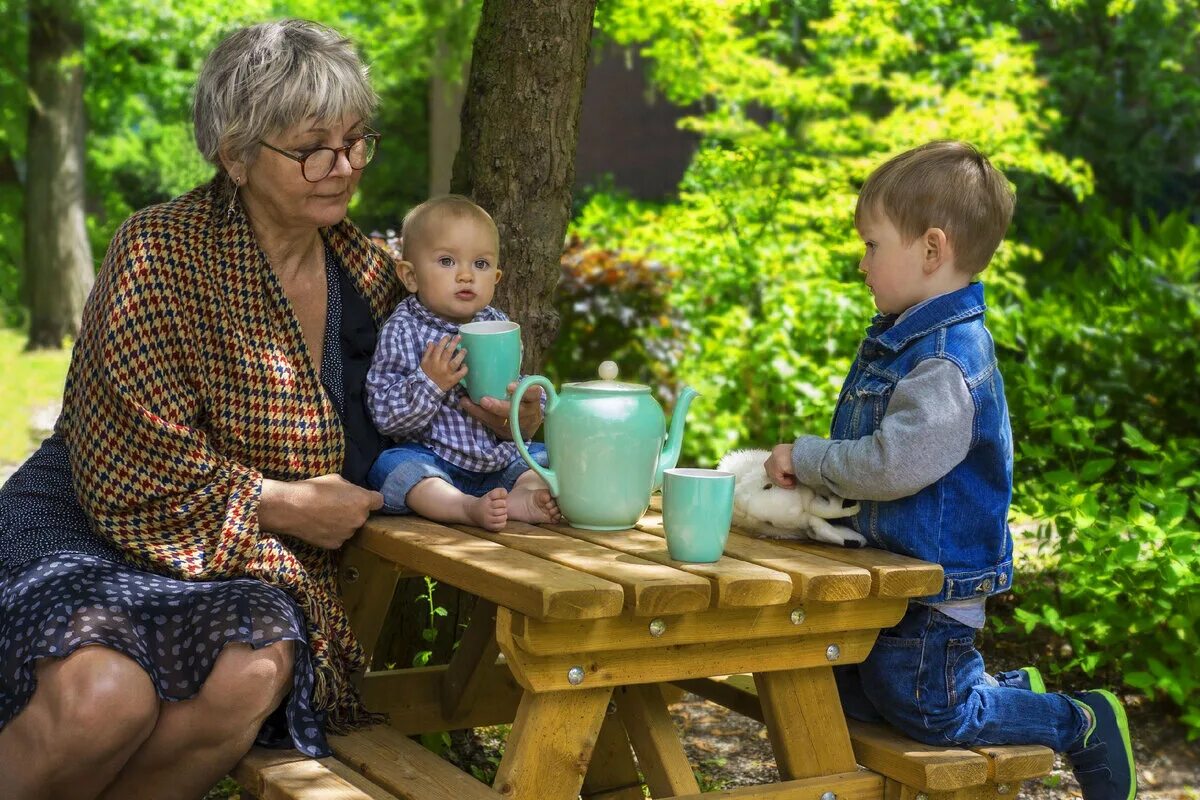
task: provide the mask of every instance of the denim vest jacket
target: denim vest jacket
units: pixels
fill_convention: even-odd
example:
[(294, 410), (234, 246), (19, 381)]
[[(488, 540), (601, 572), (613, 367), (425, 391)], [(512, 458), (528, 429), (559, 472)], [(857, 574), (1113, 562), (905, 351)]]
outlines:
[(968, 455), (945, 476), (911, 496), (885, 502), (862, 501), (852, 523), (871, 545), (942, 565), (945, 576), (941, 592), (920, 600), (934, 602), (981, 597), (1006, 591), (1011, 587), (1013, 546), (1007, 520), (1012, 491), (1013, 448), (1008, 411), (992, 338), (984, 323), (985, 307), (982, 284), (976, 283), (929, 301), (896, 324), (897, 315), (879, 315), (874, 319), (841, 390), (832, 425), (831, 439), (858, 439), (878, 431), (896, 383), (928, 358), (944, 358), (961, 369), (974, 404), (974, 422)]

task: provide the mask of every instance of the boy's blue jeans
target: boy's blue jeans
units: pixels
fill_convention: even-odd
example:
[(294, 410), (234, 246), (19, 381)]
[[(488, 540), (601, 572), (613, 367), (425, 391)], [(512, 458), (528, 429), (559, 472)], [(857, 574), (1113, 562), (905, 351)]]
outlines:
[[(405, 502), (408, 492), (425, 478), (434, 477), (444, 480), (466, 494), (479, 497), (496, 488), (512, 489), (517, 479), (531, 468), (521, 457), (516, 458), (503, 469), (492, 472), (473, 472), (450, 463), (425, 446), (414, 443), (404, 443), (383, 451), (372, 466), (367, 477), (368, 486), (381, 492), (384, 498), (383, 511), (402, 515), (412, 513)], [(531, 443), (527, 446), (531, 456), (542, 466), (548, 466), (546, 447), (540, 443)]]
[(912, 739), (934, 745), (1039, 744), (1063, 753), (1079, 741), (1086, 728), (1085, 716), (1075, 703), (1062, 694), (1037, 694), (1028, 690), (998, 686), (984, 670), (983, 659), (974, 646), (975, 630), (958, 622), (927, 605), (911, 602), (905, 615), (896, 626), (883, 630), (864, 663), (834, 669), (843, 707), (849, 717), (868, 722), (885, 721)]

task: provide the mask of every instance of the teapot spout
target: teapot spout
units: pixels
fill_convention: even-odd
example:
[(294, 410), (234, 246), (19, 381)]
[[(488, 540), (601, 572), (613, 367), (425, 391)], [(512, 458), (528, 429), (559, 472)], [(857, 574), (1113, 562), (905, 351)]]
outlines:
[(664, 476), (664, 470), (676, 467), (680, 455), (686, 415), (691, 402), (699, 394), (690, 387), (684, 386), (676, 402), (664, 448), (660, 456), (655, 473), (653, 491), (661, 488)]

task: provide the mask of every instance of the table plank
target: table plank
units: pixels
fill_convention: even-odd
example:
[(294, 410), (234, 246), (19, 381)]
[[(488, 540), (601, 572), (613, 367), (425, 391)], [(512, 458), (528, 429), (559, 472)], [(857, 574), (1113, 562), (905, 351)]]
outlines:
[[(860, 599), (870, 595), (872, 580), (870, 572), (862, 568), (781, 546), (776, 541), (752, 538), (739, 533), (735, 531), (730, 534), (724, 550), (726, 556), (752, 563), (788, 574), (793, 582), (793, 600), (815, 600), (830, 602)], [(660, 513), (650, 511), (639, 521), (637, 528), (653, 535), (665, 537)]]
[(908, 739), (886, 726), (855, 721), (850, 726), (856, 756), (860, 764), (921, 791), (946, 792), (982, 785), (988, 778), (988, 760), (982, 755), (960, 748), (925, 745)]
[(404, 799), (437, 800), (502, 800), (500, 795), (451, 763), (395, 730), (383, 725), (345, 735), (329, 735), (329, 743), (338, 760), (367, 780)]
[(712, 606), (722, 608), (770, 606), (787, 602), (794, 593), (791, 578), (785, 573), (726, 556), (711, 565), (674, 561), (667, 552), (663, 538), (636, 529), (608, 532), (583, 530), (566, 526), (545, 526), (564, 534), (675, 568), (712, 581)]
[(1052, 770), (1054, 763), (1054, 752), (1048, 748), (1038, 745), (1008, 745), (1004, 746), (981, 746), (970, 748), (989, 760), (989, 780), (999, 784), (1011, 784), (1045, 775)]
[(879, 597), (896, 598), (922, 597), (941, 591), (943, 583), (943, 571), (940, 565), (922, 561), (899, 554), (875, 548), (847, 548), (826, 544), (795, 540), (778, 540), (777, 544), (791, 549), (867, 569), (872, 575), (871, 595)]
[(624, 590), (617, 584), (510, 548), (415, 516), (373, 515), (351, 542), (362, 548), (507, 607), (537, 618), (574, 619), (601, 618), (618, 615), (624, 606)]
[(260, 800), (295, 800), (317, 796), (331, 800), (397, 800), (396, 796), (373, 784), (332, 758), (312, 759), (293, 750), (279, 751), (255, 747), (237, 764), (231, 774), (244, 790)]
[(818, 633), (831, 634), (848, 631), (890, 627), (900, 620), (908, 605), (903, 599), (867, 598), (839, 603), (786, 604), (756, 609), (710, 609), (692, 614), (658, 617), (650, 621), (625, 614), (601, 620), (539, 620), (507, 612), (514, 641), (525, 651), (542, 656), (566, 652), (580, 653), (600, 650), (657, 648), (722, 641), (746, 642), (771, 638), (788, 638)]
[(652, 616), (683, 613), (708, 608), (710, 604), (711, 586), (708, 580), (664, 564), (654, 562), (562, 533), (554, 526), (535, 526), (518, 522), (510, 522), (503, 531), (495, 533), (476, 528), (455, 525), (457, 529), (486, 541), (500, 544), (514, 551), (520, 551), (621, 586), (624, 591), (624, 608), (636, 616)]
[[(547, 656), (539, 656), (523, 651), (513, 635), (512, 618), (499, 608), (497, 619), (497, 639), (515, 678), (521, 685), (535, 693), (558, 690), (573, 691), (594, 686), (615, 686), (731, 674), (747, 668), (763, 671), (858, 663), (865, 658), (877, 635), (877, 629), (747, 641), (725, 641), (675, 645), (668, 647), (580, 652), (566, 651)], [(571, 684), (570, 679), (573, 673), (580, 682)]]

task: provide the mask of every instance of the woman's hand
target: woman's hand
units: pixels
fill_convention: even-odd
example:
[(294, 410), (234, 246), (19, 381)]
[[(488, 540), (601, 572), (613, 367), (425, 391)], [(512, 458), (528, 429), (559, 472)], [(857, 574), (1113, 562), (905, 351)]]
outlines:
[(263, 480), (258, 512), (260, 528), (268, 531), (287, 534), (320, 548), (337, 549), (363, 525), (371, 512), (382, 507), (383, 498), (380, 493), (359, 487), (336, 474), (329, 474), (300, 481)]
[(792, 462), (792, 444), (783, 443), (775, 446), (766, 460), (764, 466), (768, 478), (776, 485), (783, 488), (795, 488), (797, 484), (794, 466)]
[(419, 366), (431, 380), (444, 392), (450, 389), (466, 376), (468, 370), (464, 362), (466, 351), (458, 348), (462, 336), (445, 336), (438, 342), (427, 343)]
[[(464, 396), (459, 405), (468, 414), (482, 423), (500, 438), (511, 440), (512, 436), (509, 421), (512, 402), (491, 397), (484, 397), (479, 405)], [(541, 400), (543, 392), (541, 386), (532, 386), (523, 396), (520, 405), (519, 413), (520, 431), (526, 439), (532, 437), (541, 426), (543, 419)], [(510, 394), (515, 390), (517, 383), (513, 381), (507, 388)]]

